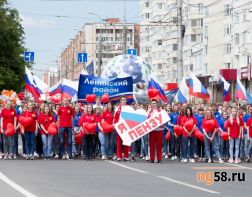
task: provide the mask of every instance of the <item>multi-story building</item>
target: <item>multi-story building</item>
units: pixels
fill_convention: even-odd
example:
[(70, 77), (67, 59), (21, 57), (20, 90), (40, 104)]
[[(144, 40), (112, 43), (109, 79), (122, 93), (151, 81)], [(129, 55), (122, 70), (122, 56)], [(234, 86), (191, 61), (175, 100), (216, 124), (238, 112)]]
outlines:
[[(139, 24), (129, 23), (123, 24), (119, 19), (113, 18), (107, 18), (104, 22), (94, 23), (87, 23), (83, 26), (81, 30), (62, 53), (61, 56), (61, 69), (62, 75), (66, 78), (73, 80), (77, 80), (81, 71), (84, 66), (86, 66), (93, 61), (96, 76), (99, 71), (98, 64), (99, 66), (99, 56), (101, 60), (101, 72), (104, 65), (115, 56), (123, 54), (123, 36), (125, 35), (126, 39), (126, 49), (131, 48), (135, 48), (138, 50), (138, 54), (140, 53), (139, 46), (139, 40), (140, 28)], [(77, 59), (77, 52), (86, 52), (88, 55), (88, 62), (85, 64), (78, 64)], [(125, 28), (125, 34), (124, 32), (124, 26)]]
[(44, 82), (50, 87), (56, 84), (60, 79), (60, 73), (58, 69), (58, 67), (52, 67), (48, 68), (44, 74)]

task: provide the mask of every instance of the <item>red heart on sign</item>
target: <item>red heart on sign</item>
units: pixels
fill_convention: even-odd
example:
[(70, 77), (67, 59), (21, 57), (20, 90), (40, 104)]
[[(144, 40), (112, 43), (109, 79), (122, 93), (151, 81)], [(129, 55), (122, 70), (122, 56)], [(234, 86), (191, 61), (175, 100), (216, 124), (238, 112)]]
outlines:
[(27, 117), (21, 116), (19, 119), (20, 124), (25, 128), (31, 124), (32, 124), (32, 120), (33, 121), (31, 117)]
[(206, 120), (205, 124), (206, 128), (206, 131), (213, 131), (215, 127), (215, 122), (212, 118), (211, 120)]
[(153, 98), (157, 96), (159, 92), (157, 89), (148, 89), (148, 94), (149, 98)]
[(112, 124), (107, 123), (106, 121), (102, 121), (101, 124), (102, 129), (103, 127), (103, 133), (109, 133), (113, 132), (114, 128)]
[(108, 103), (109, 101), (109, 94), (105, 93), (107, 94), (104, 94), (101, 98), (101, 102), (104, 103)]
[(168, 131), (165, 136), (165, 138), (168, 142), (171, 138), (170, 131)]
[(15, 132), (13, 124), (9, 123), (8, 122), (7, 127), (5, 134), (8, 136), (12, 136), (16, 133)]
[(175, 132), (177, 136), (181, 136), (183, 133), (183, 127), (178, 125), (177, 125), (175, 126), (174, 127), (174, 132)]
[(221, 136), (224, 141), (228, 141), (229, 139), (228, 132), (221, 132)]
[(88, 133), (85, 134), (91, 134), (89, 135), (95, 134), (96, 130), (96, 123), (85, 123), (84, 126), (85, 129)]
[(47, 130), (49, 135), (54, 135), (52, 136), (57, 135), (58, 131), (58, 127), (57, 127), (56, 123), (51, 123), (48, 128)]
[(204, 141), (204, 134), (200, 132), (200, 131), (197, 127), (195, 130), (195, 134), (196, 138), (202, 141), (203, 143)]
[(186, 128), (188, 132), (191, 132), (194, 126), (194, 125), (193, 121), (188, 121), (183, 125), (185, 125), (185, 129)]

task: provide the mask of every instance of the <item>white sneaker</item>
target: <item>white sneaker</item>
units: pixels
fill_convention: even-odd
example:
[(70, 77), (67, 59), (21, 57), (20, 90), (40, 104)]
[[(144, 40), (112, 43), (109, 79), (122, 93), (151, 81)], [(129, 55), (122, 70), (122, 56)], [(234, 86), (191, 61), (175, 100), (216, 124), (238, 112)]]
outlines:
[(129, 161), (129, 158), (124, 158), (124, 161)]
[(175, 158), (173, 155), (171, 158), (172, 161), (176, 159)]
[(66, 159), (66, 155), (64, 154), (62, 157), (63, 161), (64, 160)]
[(6, 154), (3, 159), (6, 160), (8, 157)]
[(174, 156), (175, 160), (177, 159), (177, 156)]
[(102, 160), (106, 160), (107, 158), (104, 154), (102, 157)]
[(233, 159), (231, 158), (227, 161), (232, 164), (233, 163)]
[(195, 163), (196, 161), (194, 159), (190, 159), (190, 163)]
[(219, 163), (222, 164), (225, 162), (221, 159), (219, 159)]
[(149, 161), (149, 156), (146, 156), (145, 159), (147, 161)]
[(13, 157), (13, 159), (17, 159), (16, 153)]
[(211, 163), (211, 159), (208, 159), (208, 163)]
[(56, 154), (54, 158), (57, 159), (60, 157), (57, 155)]
[(117, 158), (117, 156), (115, 156), (114, 155), (113, 160), (116, 160)]
[(239, 162), (239, 160), (237, 159), (235, 159), (235, 164), (238, 164)]
[(0, 155), (0, 159), (4, 158), (3, 157), (1, 153)]
[(121, 161), (121, 158), (117, 158), (117, 161)]
[(165, 159), (168, 159), (168, 155), (165, 155)]

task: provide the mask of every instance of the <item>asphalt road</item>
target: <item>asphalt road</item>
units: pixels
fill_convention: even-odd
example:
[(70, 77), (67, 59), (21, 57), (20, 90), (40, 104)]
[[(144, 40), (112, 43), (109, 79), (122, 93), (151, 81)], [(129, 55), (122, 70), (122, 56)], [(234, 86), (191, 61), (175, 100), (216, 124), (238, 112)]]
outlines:
[[(112, 162), (97, 160), (90, 161), (76, 160), (72, 161), (60, 160), (53, 160), (49, 161), (39, 160), (30, 161), (22, 160), (0, 160), (0, 197), (17, 197), (21, 196), (38, 197), (67, 197), (71, 196), (92, 197), (118, 197), (116, 196), (125, 197), (154, 197), (171, 196), (175, 197), (186, 196), (233, 196), (252, 197), (252, 164), (242, 163), (238, 165), (197, 163), (193, 164), (187, 163), (186, 164), (175, 161), (167, 160), (160, 164), (155, 163), (153, 164), (139, 160), (135, 162)], [(216, 182), (211, 185), (197, 182), (197, 172), (217, 172), (215, 171), (227, 172), (229, 177), (232, 172), (245, 173), (245, 182)]]

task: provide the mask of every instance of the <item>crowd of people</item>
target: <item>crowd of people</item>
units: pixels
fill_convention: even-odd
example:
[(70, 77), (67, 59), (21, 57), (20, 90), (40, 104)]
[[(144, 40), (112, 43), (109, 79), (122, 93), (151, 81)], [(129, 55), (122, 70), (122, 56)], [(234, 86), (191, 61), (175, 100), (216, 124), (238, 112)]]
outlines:
[[(163, 159), (177, 160), (185, 163), (206, 162), (210, 163), (216, 161), (220, 163), (228, 162), (231, 163), (239, 163), (243, 160), (249, 163), (252, 151), (252, 106), (248, 105), (244, 106), (232, 106), (225, 102), (222, 104), (212, 104), (208, 106), (204, 104), (180, 104), (176, 103), (163, 105), (156, 100), (151, 100), (149, 104), (139, 104), (135, 103), (129, 104), (135, 109), (144, 109), (150, 118), (156, 111), (165, 110), (170, 117), (170, 121), (134, 142), (130, 147), (122, 145), (122, 140), (115, 130), (106, 133), (101, 125), (105, 122), (111, 125), (116, 124), (119, 120), (122, 107), (127, 105), (127, 98), (121, 97), (119, 104), (114, 105), (110, 102), (102, 105), (101, 100), (98, 96), (95, 103), (70, 103), (68, 99), (64, 98), (61, 104), (49, 104), (45, 103), (39, 104), (32, 101), (22, 102), (20, 106), (16, 106), (15, 102), (9, 100), (5, 102), (1, 108), (0, 141), (0, 159), (11, 159), (24, 158), (27, 160), (42, 158), (46, 160), (53, 159), (68, 159), (66, 160), (79, 159), (90, 160), (95, 159), (125, 161), (136, 161), (137, 157), (152, 163), (156, 162), (160, 163)], [(57, 123), (58, 131), (56, 135), (50, 135), (48, 128), (53, 122)], [(12, 136), (5, 134), (9, 123), (13, 124), (15, 132)], [(31, 121), (26, 127), (20, 124), (22, 117), (30, 117)], [(95, 132), (92, 132), (87, 129), (87, 124), (95, 124)], [(203, 139), (196, 138), (196, 129), (204, 135)], [(226, 133), (229, 139), (223, 139), (220, 133)], [(181, 133), (175, 132), (179, 125), (182, 129)], [(192, 126), (190, 130), (185, 126), (190, 122)], [(213, 125), (209, 130), (209, 122)], [(169, 138), (166, 137), (169, 131)], [(18, 145), (21, 144), (22, 148)]]

